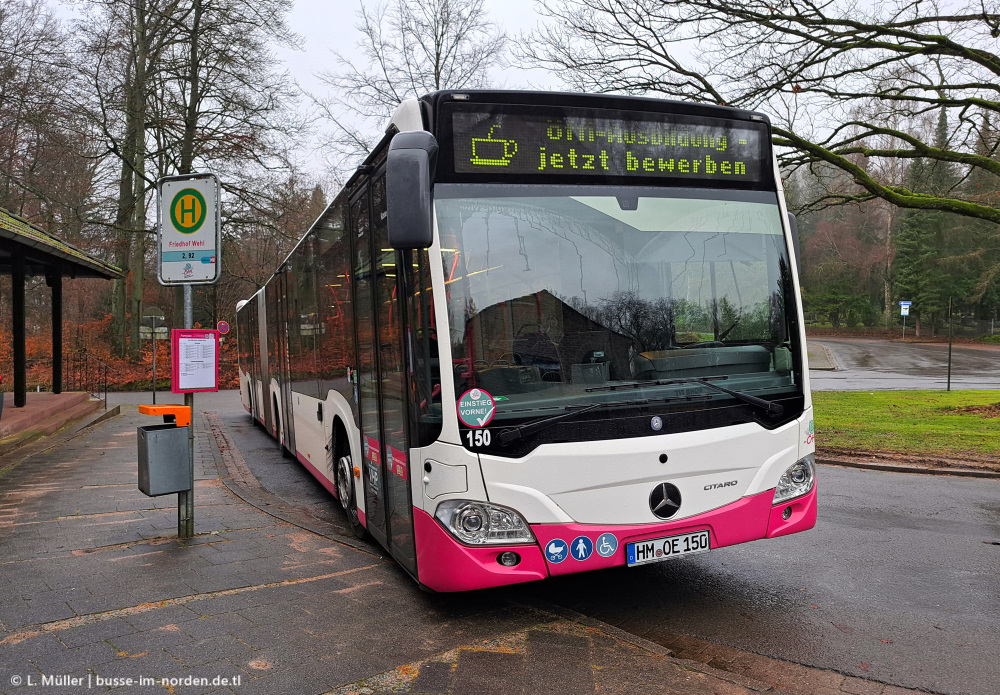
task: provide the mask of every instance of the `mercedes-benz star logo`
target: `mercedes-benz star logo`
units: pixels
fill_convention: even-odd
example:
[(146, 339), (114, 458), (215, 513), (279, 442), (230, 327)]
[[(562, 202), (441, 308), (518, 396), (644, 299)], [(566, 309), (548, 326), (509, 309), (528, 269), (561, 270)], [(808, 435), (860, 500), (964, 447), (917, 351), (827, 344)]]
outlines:
[(653, 488), (649, 497), (649, 502), (650, 508), (654, 515), (663, 519), (667, 519), (676, 514), (680, 507), (681, 503), (681, 495), (679, 489), (671, 483), (662, 483)]

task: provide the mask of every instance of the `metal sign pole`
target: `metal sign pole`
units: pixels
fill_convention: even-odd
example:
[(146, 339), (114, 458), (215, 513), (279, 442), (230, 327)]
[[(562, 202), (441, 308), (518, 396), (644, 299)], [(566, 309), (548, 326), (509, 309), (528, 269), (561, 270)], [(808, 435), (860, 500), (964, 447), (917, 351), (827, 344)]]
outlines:
[[(193, 468), (194, 452), (194, 427), (195, 423), (194, 398), (194, 393), (184, 393), (184, 404), (191, 409), (191, 422), (188, 429), (188, 455), (189, 477), (191, 489), (178, 493), (178, 534), (180, 538), (185, 539), (194, 537), (194, 472)], [(184, 324), (187, 329), (193, 328), (193, 290), (191, 284), (187, 284), (183, 286), (184, 300)]]
[(152, 359), (152, 371), (153, 375), (152, 386), (152, 401), (155, 406), (156, 402), (157, 373), (156, 358), (156, 320), (154, 316), (152, 319), (152, 346), (153, 350)]
[(952, 299), (950, 296), (949, 301), (948, 319), (949, 325), (948, 361), (947, 378), (947, 386), (946, 390), (950, 392), (950, 388), (952, 365), (952, 351), (953, 333), (952, 310)]
[(141, 320), (144, 323), (148, 320), (151, 326), (152, 350), (152, 401), (155, 406), (157, 399), (157, 334), (158, 322), (165, 320), (166, 317), (161, 313), (161, 308), (154, 306), (149, 306), (144, 308)]
[[(194, 329), (192, 284), (213, 284), (218, 281), (221, 273), (221, 188), (217, 177), (211, 172), (164, 177), (157, 182), (158, 210), (158, 279), (162, 285), (181, 285), (183, 289), (184, 329)], [(189, 491), (178, 493), (178, 535), (182, 538), (191, 538), (194, 534), (194, 430), (195, 417), (193, 392), (185, 392), (184, 403), (190, 408), (191, 418), (188, 433)], [(172, 387), (175, 392), (185, 390)]]

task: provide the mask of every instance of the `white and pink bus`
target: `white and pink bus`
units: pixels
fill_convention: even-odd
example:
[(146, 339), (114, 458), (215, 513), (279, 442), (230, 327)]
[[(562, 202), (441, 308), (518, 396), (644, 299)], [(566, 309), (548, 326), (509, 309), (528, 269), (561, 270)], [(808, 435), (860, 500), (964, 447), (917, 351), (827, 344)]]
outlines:
[(244, 407), (339, 500), (355, 533), (375, 539), (421, 584), (436, 591), (470, 590), (616, 566), (636, 566), (807, 530), (816, 520), (813, 424), (795, 254), (794, 218), (787, 214), (766, 117), (749, 111), (641, 98), (528, 92), (442, 91), (400, 104), (382, 140), (269, 280), (238, 312), (241, 390)]

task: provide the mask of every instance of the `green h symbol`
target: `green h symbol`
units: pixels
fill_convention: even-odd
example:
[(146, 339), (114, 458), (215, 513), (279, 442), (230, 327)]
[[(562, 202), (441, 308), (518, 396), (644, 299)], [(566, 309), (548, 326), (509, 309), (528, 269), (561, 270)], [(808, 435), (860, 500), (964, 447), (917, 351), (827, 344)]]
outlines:
[[(187, 224), (187, 216), (190, 215), (191, 219), (190, 224), (194, 224), (197, 220), (196, 211), (196, 199), (192, 196), (185, 196), (180, 202), (180, 212), (182, 224)], [(183, 200), (188, 200), (190, 204), (190, 207), (186, 206)]]
[(171, 202), (170, 217), (175, 229), (183, 234), (193, 234), (201, 227), (207, 216), (207, 206), (204, 198), (198, 190), (193, 188), (187, 188), (177, 193)]

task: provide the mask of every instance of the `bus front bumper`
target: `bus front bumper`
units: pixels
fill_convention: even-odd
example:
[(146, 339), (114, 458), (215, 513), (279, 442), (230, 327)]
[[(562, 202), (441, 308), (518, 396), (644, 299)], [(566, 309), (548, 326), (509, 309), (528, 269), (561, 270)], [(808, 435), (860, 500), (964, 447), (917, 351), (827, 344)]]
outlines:
[[(816, 485), (803, 497), (772, 505), (774, 489), (746, 497), (718, 509), (674, 522), (634, 525), (540, 524), (530, 526), (539, 544), (483, 547), (463, 545), (457, 541), (433, 518), (422, 510), (414, 509), (415, 534), (419, 582), (432, 590), (446, 592), (472, 590), (537, 580), (547, 577), (626, 565), (625, 545), (633, 542), (705, 530), (709, 530), (712, 549), (800, 532), (813, 528), (817, 519)], [(591, 552), (581, 561), (571, 554), (558, 562), (549, 562), (542, 550), (554, 542), (575, 546), (581, 537), (589, 541)], [(612, 535), (617, 549), (605, 558), (593, 548), (599, 539), (607, 534)], [(497, 558), (506, 551), (516, 552), (522, 559), (515, 567), (507, 567), (500, 564)]]

